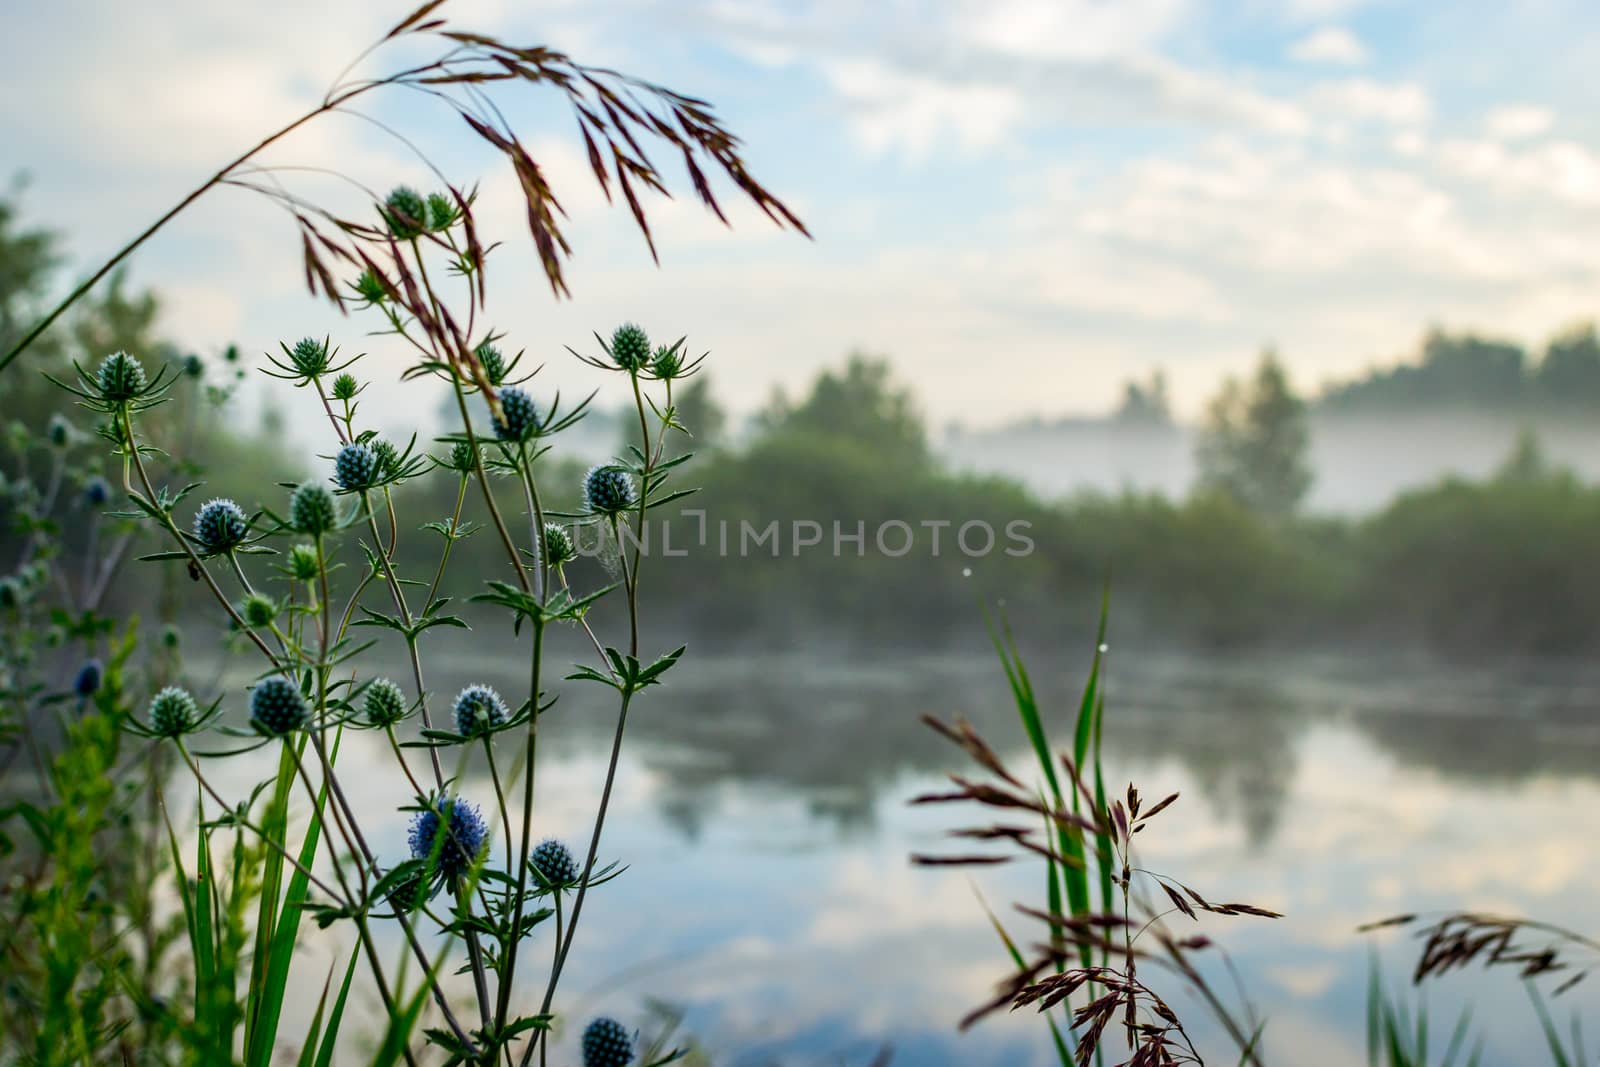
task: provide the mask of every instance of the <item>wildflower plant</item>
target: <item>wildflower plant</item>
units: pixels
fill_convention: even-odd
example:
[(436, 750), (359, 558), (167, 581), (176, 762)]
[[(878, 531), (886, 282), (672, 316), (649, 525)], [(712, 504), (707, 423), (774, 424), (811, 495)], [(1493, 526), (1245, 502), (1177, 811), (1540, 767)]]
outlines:
[[(246, 1062), (270, 1060), (300, 917), (349, 932), (352, 976), (358, 963), (384, 1013), (386, 1061), (484, 1064), (544, 1064), (555, 1028), (580, 1037), (558, 998), (589, 895), (621, 872), (602, 852), (630, 709), (677, 663), (685, 648), (645, 649), (641, 633), (644, 526), (649, 512), (692, 492), (673, 481), (690, 456), (666, 454), (669, 432), (683, 430), (673, 403), (673, 383), (696, 368), (679, 343), (654, 348), (644, 328), (626, 323), (580, 360), (620, 383), (637, 415), (638, 439), (575, 485), (551, 485), (562, 433), (583, 418), (594, 393), (574, 405), (539, 384), (490, 323), (483, 272), (495, 244), (479, 231), (470, 190), (397, 185), (350, 218), (300, 198), (243, 160), (223, 178), (289, 206), (300, 228), (311, 290), (369, 318), (408, 387), (445, 389), (457, 418), (429, 454), (381, 437), (360, 409), (368, 363), (327, 335), (282, 342), (262, 369), (306, 401), (326, 439), (307, 480), (262, 493), (260, 500), (191, 502), (195, 486), (159, 482), (143, 417), (182, 375), (118, 353), (66, 384), (83, 406), (103, 415), (134, 511), (168, 546), (143, 558), (182, 563), (256, 662), (256, 678), (203, 708), (186, 690), (162, 690), (127, 728), (177, 752), (199, 787), (201, 805), (264, 852), (266, 870), (258, 953), (272, 970), (246, 1017)], [(681, 156), (699, 199), (721, 215), (702, 165), (710, 163), (781, 226), (800, 223), (753, 179), (703, 102), (576, 64), (551, 50), (510, 48), (488, 37), (445, 30), (432, 0), (395, 28), (390, 38), (439, 34), (451, 47), (445, 59), (409, 68), (391, 80), (445, 101), (512, 164), (524, 194), (530, 230), (554, 293), (564, 294), (559, 208), (541, 173), (480, 88), (501, 79), (554, 86), (573, 104), (603, 191), (618, 191), (649, 241), (639, 187), (665, 192), (640, 145), (655, 138)], [(578, 850), (533, 837), (540, 736), (565, 684), (606, 686), (616, 703), (616, 729), (591, 828)], [(519, 641), (527, 683), (514, 693), (476, 681), (453, 697), (434, 688), (429, 649), (433, 630), (468, 626), (450, 607), (465, 600), (486, 606)], [(388, 849), (339, 773), (340, 739), (367, 731), (409, 788), (405, 849)], [(619, 1023), (599, 1019), (580, 1034), (585, 1063), (619, 1065), (635, 1061), (632, 1034)], [(573, 563), (583, 530), (595, 529), (618, 545), (616, 581), (586, 588)], [(278, 773), (253, 791), (211, 771), (211, 764), (258, 747), (278, 754)], [(475, 534), (494, 540), (507, 568), (486, 579), (450, 567), (455, 543)], [(452, 513), (411, 518), (401, 488), (427, 478), (454, 488)], [(556, 625), (581, 631), (593, 658), (564, 670), (549, 664), (547, 636)], [(437, 556), (413, 574), (399, 545), (415, 530), (436, 538)], [(404, 650), (406, 676), (382, 678), (370, 652), (380, 640)], [(378, 83), (338, 86), (320, 111), (337, 110)], [(336, 1023), (321, 1040), (314, 1026), (302, 1060), (326, 1062)], [(618, 602), (613, 638), (590, 612), (602, 600)], [(482, 499), (482, 526), (462, 519), (469, 492)], [(583, 499), (580, 511), (558, 514), (547, 503), (558, 495)], [(465, 777), (471, 759), (487, 765), (489, 786)], [(398, 960), (375, 929), (393, 922)], [(338, 1017), (351, 976), (326, 1011)], [(310, 816), (289, 818), (292, 797)]]

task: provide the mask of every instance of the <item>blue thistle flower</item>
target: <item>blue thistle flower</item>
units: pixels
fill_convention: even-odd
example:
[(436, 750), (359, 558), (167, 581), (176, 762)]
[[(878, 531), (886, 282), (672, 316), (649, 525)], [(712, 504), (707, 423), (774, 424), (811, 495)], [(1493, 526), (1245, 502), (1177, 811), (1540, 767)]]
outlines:
[(610, 346), (612, 356), (619, 367), (631, 373), (636, 372), (646, 366), (652, 355), (650, 343), (646, 332), (635, 323), (626, 323), (616, 329), (613, 334)]
[(65, 448), (70, 444), (73, 430), (70, 423), (63, 415), (56, 413), (51, 416), (47, 429), (47, 434), (51, 445), (59, 449)]
[(401, 690), (396, 684), (387, 679), (378, 679), (370, 684), (365, 692), (364, 709), (367, 720), (373, 726), (381, 727), (394, 724), (404, 717), (407, 709), (407, 703)]
[(337, 522), (336, 506), (332, 494), (322, 485), (311, 481), (301, 485), (292, 492), (290, 503), (290, 524), (298, 532), (312, 536), (320, 536), (332, 530)]
[(360, 392), (361, 386), (355, 377), (347, 372), (336, 375), (331, 386), (331, 394), (334, 399), (342, 402), (352, 400)]
[(194, 698), (183, 688), (168, 686), (159, 691), (152, 699), (148, 711), (150, 729), (161, 737), (175, 738), (189, 732), (198, 720), (199, 714)]
[(207, 557), (223, 554), (233, 549), (243, 542), (248, 532), (247, 521), (243, 512), (231, 499), (217, 498), (206, 503), (197, 512), (193, 522), (192, 535), (201, 550), (201, 555)]
[(105, 357), (98, 368), (96, 382), (98, 390), (104, 400), (116, 403), (124, 402), (134, 399), (145, 389), (147, 382), (146, 373), (142, 365), (137, 359), (123, 351), (117, 351)]
[(187, 377), (198, 379), (204, 375), (204, 364), (198, 355), (190, 354), (183, 360), (183, 372)]
[[(438, 848), (437, 869), (452, 880), (467, 873), (488, 845), (488, 827), (479, 809), (457, 797), (444, 797), (427, 810), (416, 813), (410, 828), (409, 845), (413, 859), (428, 860)], [(441, 812), (446, 820), (448, 831), (441, 834)]]
[(472, 685), (463, 689), (455, 699), (454, 712), (458, 733), (467, 737), (475, 737), (505, 723), (508, 717), (506, 705), (498, 693), (491, 687), (484, 685)]
[(593, 468), (586, 474), (583, 487), (585, 504), (589, 511), (601, 515), (614, 516), (631, 507), (635, 501), (635, 491), (633, 481), (626, 469), (616, 465), (601, 465)]
[(503, 418), (496, 420), (495, 428), (499, 439), (519, 442), (529, 440), (539, 429), (538, 413), (532, 400), (524, 390), (516, 387), (507, 387), (500, 390), (499, 397)]
[(341, 449), (336, 457), (334, 480), (343, 489), (350, 491), (361, 491), (371, 488), (380, 476), (380, 463), (374, 451), (364, 443), (352, 442)]
[(580, 872), (576, 861), (567, 846), (558, 840), (552, 838), (544, 841), (533, 850), (529, 857), (535, 869), (547, 888), (559, 889), (573, 885), (578, 881)]
[(109, 501), (111, 492), (109, 485), (103, 477), (93, 476), (85, 484), (83, 494), (84, 501), (88, 507), (102, 507)]
[(410, 186), (397, 186), (387, 197), (382, 213), (391, 233), (400, 240), (408, 240), (421, 235), (428, 223), (428, 206), (423, 197)]
[(306, 725), (310, 715), (303, 695), (297, 685), (282, 677), (269, 677), (258, 683), (252, 691), (250, 702), (251, 721), (259, 732), (272, 737), (283, 736)]
[(102, 680), (102, 670), (100, 662), (96, 659), (90, 659), (82, 665), (74, 681), (74, 691), (81, 697), (90, 697), (100, 688)]
[(600, 1017), (593, 1020), (584, 1031), (582, 1039), (582, 1053), (584, 1067), (625, 1067), (634, 1060), (633, 1040), (628, 1030), (620, 1023), (610, 1017)]

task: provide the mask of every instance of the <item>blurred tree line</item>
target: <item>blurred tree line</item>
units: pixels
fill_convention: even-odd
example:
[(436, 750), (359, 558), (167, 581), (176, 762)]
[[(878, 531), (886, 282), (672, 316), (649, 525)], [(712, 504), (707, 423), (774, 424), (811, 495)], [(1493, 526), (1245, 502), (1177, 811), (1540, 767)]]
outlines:
[[(1309, 517), (1298, 511), (1309, 485), (1306, 420), (1315, 403), (1295, 393), (1277, 357), (1268, 351), (1248, 376), (1225, 384), (1209, 406), (1197, 441), (1200, 481), (1183, 499), (1135, 493), (1042, 499), (1007, 478), (952, 471), (936, 458), (912, 391), (884, 359), (858, 354), (819, 375), (798, 397), (775, 396), (745, 434), (733, 437), (706, 374), (681, 384), (675, 399), (688, 432), (668, 442), (673, 451), (698, 453), (689, 475), (703, 489), (667, 517), (672, 556), (654, 526), (649, 580), (664, 592), (657, 618), (717, 642), (824, 640), (912, 645), (972, 639), (978, 601), (1004, 599), (1014, 620), (1058, 632), (1063, 618), (1082, 618), (1110, 576), (1119, 629), (1141, 629), (1153, 640), (1205, 646), (1339, 640), (1413, 643), (1463, 653), (1581, 653), (1600, 642), (1600, 563), (1589, 548), (1600, 540), (1600, 491), (1546, 461), (1533, 438), (1525, 439), (1496, 476), (1475, 483), (1454, 479), (1401, 496), (1376, 516), (1355, 520)], [(1418, 366), (1371, 377), (1370, 396), (1432, 396), (1416, 382), (1431, 381), (1457, 399), (1539, 389), (1553, 396), (1580, 396), (1600, 372), (1594, 330), (1583, 326), (1557, 336), (1535, 368), (1512, 346), (1434, 333)], [(166, 434), (191, 434), (202, 441), (173, 451), (209, 457), (204, 494), (235, 495), (246, 508), (281, 504), (279, 484), (305, 475), (308, 462), (285, 449), (282, 434), (239, 430), (224, 418), (244, 360), (200, 359), (190, 401), (157, 409)], [(158, 337), (156, 298), (115, 284), (0, 383), (5, 419), (36, 431), (50, 412), (71, 409), (40, 373), (120, 346), (152, 360), (195, 364)], [(60, 259), (54, 234), (20, 227), (11, 206), (0, 202), (0, 340), (17, 334), (52, 284)], [(460, 486), (442, 471), (403, 486), (403, 513), (421, 523), (449, 518)], [(1165, 381), (1157, 374), (1127, 390), (1122, 418), (1157, 423), (1169, 420)], [(552, 509), (575, 507), (583, 465), (555, 450), (544, 469)], [(501, 578), (505, 563), (486, 536), (459, 543), (450, 565)], [(431, 568), (439, 545), (420, 530), (400, 538), (406, 565)], [(997, 540), (986, 551), (968, 555), (956, 535), (969, 522), (988, 526)], [(574, 584), (609, 582), (606, 560), (579, 561)], [(1025, 522), (1029, 551), (1007, 555), (1009, 524)], [(740, 543), (744, 524), (760, 534), (777, 522), (782, 539)], [(464, 519), (482, 523), (481, 502), (475, 490), (465, 495)], [(612, 421), (619, 450), (634, 427)], [(817, 541), (796, 548), (795, 523)]]
[(1377, 369), (1358, 379), (1325, 387), (1317, 405), (1324, 410), (1343, 413), (1382, 412), (1422, 408), (1485, 410), (1541, 409), (1588, 412), (1600, 407), (1600, 339), (1592, 322), (1573, 324), (1552, 337), (1537, 360), (1516, 343), (1479, 337), (1470, 333), (1452, 334), (1435, 328), (1424, 337), (1417, 360), (1386, 369)]

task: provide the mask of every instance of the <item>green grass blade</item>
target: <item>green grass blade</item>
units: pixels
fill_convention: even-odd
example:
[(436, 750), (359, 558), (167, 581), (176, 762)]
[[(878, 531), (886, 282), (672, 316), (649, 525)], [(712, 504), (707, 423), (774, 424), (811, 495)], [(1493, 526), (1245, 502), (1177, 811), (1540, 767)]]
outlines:
[(271, 1005), (275, 999), (281, 1007), (282, 987), (272, 994), (269, 971), (274, 960), (273, 940), (279, 924), (278, 913), (284, 863), (280, 850), (287, 847), (288, 806), (289, 794), (295, 780), (295, 766), (293, 754), (286, 743), (280, 749), (280, 763), (272, 795), (261, 822), (261, 829), (267, 845), (263, 861), (262, 884), (257, 913), (255, 944), (249, 981), (246, 1009), (245, 1063), (250, 1067), (267, 1067), (276, 1035), (277, 1017)]
[[(1005, 948), (1009, 956), (1019, 971), (1026, 969), (1027, 964), (1022, 953), (987, 903), (975, 884), (973, 889), (982, 908)], [(1065, 1039), (1053, 1016), (1046, 1014), (1046, 1019), (1051, 1031), (1061, 1067), (1075, 1067), (1075, 1061), (1068, 1043)]]
[[(249, 1035), (248, 1067), (269, 1067), (275, 1042), (301, 919), (309, 888), (309, 880), (307, 874), (314, 862), (319, 843), (327, 789), (325, 784), (318, 794), (297, 860), (300, 868), (294, 870), (271, 937), (264, 970), (260, 958), (256, 962), (256, 970), (262, 974), (258, 985), (253, 977), (253, 1006), (256, 1022)], [(274, 851), (273, 856), (281, 870), (281, 857)], [(291, 781), (294, 767), (291, 760), (288, 765)]]
[(1267, 1021), (1262, 1021), (1257, 1026), (1247, 1043), (1242, 1050), (1237, 1067), (1246, 1067), (1250, 1062), (1264, 1033)]
[(1526, 987), (1540, 1021), (1555, 1067), (1574, 1067), (1561, 1042), (1559, 1034), (1542, 997), (1533, 982), (1526, 982)]
[(313, 1067), (331, 1067), (347, 999), (360, 954), (353, 948), (340, 991), (328, 1019), (327, 1028), (319, 1051)]

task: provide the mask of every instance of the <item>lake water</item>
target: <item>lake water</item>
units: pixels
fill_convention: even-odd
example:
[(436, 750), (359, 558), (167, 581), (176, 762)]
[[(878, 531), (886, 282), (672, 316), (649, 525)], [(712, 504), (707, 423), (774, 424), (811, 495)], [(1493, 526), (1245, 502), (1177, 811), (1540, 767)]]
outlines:
[[(1005, 957), (977, 902), (976, 887), (1023, 939), (1037, 933), (1009, 904), (1042, 902), (1043, 870), (1027, 863), (979, 872), (912, 867), (909, 853), (969, 848), (943, 838), (969, 812), (907, 804), (965, 758), (918, 722), (920, 714), (965, 715), (1019, 768), (1027, 768), (1023, 738), (997, 663), (990, 656), (828, 659), (797, 654), (689, 658), (637, 702), (601, 857), (626, 861), (627, 873), (590, 894), (560, 1006), (578, 1018), (600, 1011), (643, 1026), (647, 1000), (664, 1000), (685, 1012), (685, 1028), (724, 1066), (868, 1064), (885, 1047), (898, 1065), (1053, 1063), (1048, 1031), (1032, 1014), (993, 1017), (963, 1035), (954, 1025), (1005, 973)], [(1600, 933), (1600, 850), (1593, 839), (1600, 799), (1600, 673), (1540, 668), (1497, 672), (1331, 657), (1201, 659), (1142, 656), (1117, 646), (1108, 655), (1106, 765), (1114, 789), (1133, 779), (1147, 798), (1183, 794), (1141, 837), (1143, 866), (1173, 875), (1215, 899), (1242, 900), (1286, 913), (1284, 920), (1212, 919), (1200, 927), (1227, 947), (1266, 1026), (1265, 1062), (1310, 1067), (1365, 1065), (1364, 1014), (1370, 951), (1379, 947), (1391, 981), (1403, 983), (1415, 947), (1393, 934), (1381, 943), (1355, 933), (1358, 924), (1403, 911), (1481, 910), (1528, 915)], [(613, 713), (600, 688), (570, 685), (542, 727), (538, 834), (584, 843), (603, 777)], [(1514, 973), (1456, 975), (1426, 992), (1440, 1037), (1466, 1002), (1475, 1004), (1490, 1063), (1543, 1063), (1535, 1017)], [(404, 788), (365, 733), (341, 757), (345, 780), (370, 821), (383, 859), (399, 859), (404, 848)], [(1065, 745), (1086, 655), (1029, 661)], [(521, 663), (459, 641), (437, 690), (480, 679), (519, 693)], [(1214, 1063), (1237, 1061), (1196, 1009), (1194, 1029)], [(314, 956), (324, 963), (345, 948), (343, 934), (310, 934)], [(1564, 995), (1555, 1010), (1593, 1009), (1600, 984)], [(493, 794), (473, 775), (465, 792), (490, 814)], [(305, 982), (302, 1011), (316, 994)]]

